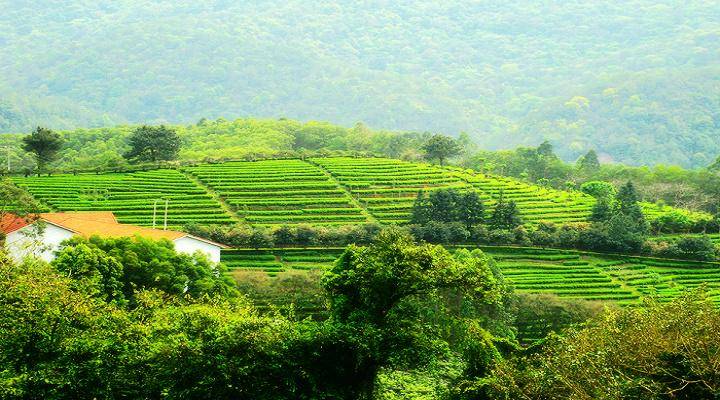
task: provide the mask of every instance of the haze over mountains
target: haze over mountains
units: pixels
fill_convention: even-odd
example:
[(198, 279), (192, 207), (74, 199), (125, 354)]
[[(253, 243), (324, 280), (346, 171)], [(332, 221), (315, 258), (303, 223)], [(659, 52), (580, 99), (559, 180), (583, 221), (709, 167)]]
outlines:
[(0, 0), (0, 132), (24, 132), (39, 124), (61, 129), (130, 123), (195, 122), (201, 118), (254, 116), (326, 120), (349, 126), (360, 120), (375, 128), (456, 133), (466, 131), (484, 148), (496, 149), (551, 140), (562, 157), (571, 160), (593, 147), (606, 159), (632, 164), (675, 163), (694, 168), (710, 164), (720, 154), (720, 9), (716, 1), (657, 1), (643, 0), (576, 2), (430, 1), (258, 1), (32, 0)]

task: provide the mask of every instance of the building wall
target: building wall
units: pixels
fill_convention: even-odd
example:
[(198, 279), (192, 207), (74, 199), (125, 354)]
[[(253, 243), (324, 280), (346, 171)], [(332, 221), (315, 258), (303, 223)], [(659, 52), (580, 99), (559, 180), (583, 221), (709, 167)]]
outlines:
[(39, 233), (36, 225), (30, 225), (9, 234), (6, 239), (6, 248), (11, 258), (19, 262), (28, 256), (33, 255), (48, 262), (54, 260), (54, 253), (59, 249), (60, 243), (73, 237), (73, 233), (65, 229), (49, 224), (45, 224), (45, 227)]
[(221, 249), (219, 246), (195, 239), (191, 237), (186, 236), (174, 241), (175, 245), (176, 251), (188, 254), (193, 254), (197, 251), (200, 251), (207, 255), (212, 262), (219, 263), (221, 255)]

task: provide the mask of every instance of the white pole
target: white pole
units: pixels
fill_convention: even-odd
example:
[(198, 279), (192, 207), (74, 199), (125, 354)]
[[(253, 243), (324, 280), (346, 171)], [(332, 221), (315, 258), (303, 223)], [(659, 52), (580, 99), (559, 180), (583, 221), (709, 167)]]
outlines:
[(154, 204), (153, 217), (152, 228), (155, 229), (156, 225), (157, 207), (157, 200), (155, 200)]
[(7, 154), (7, 168), (8, 174), (10, 174), (11, 166), (11, 158), (10, 160), (11, 154), (11, 150), (10, 146), (6, 146)]
[(164, 226), (163, 230), (167, 230), (168, 211), (169, 201), (169, 199), (166, 199), (165, 211)]

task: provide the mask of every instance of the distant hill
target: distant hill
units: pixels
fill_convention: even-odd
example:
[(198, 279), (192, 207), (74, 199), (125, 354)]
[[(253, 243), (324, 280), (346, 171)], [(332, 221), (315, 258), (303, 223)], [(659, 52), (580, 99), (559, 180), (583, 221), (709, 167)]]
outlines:
[(14, 0), (5, 2), (0, 18), (0, 132), (23, 132), (40, 123), (58, 129), (105, 126), (121, 123), (193, 123), (202, 118), (285, 117), (303, 120), (327, 120), (349, 128), (359, 120), (376, 129), (469, 133), (485, 149), (507, 148), (520, 144), (535, 145), (548, 137), (564, 159), (572, 160), (592, 146), (609, 159), (630, 164), (675, 163), (690, 167), (705, 166), (720, 154), (720, 89), (717, 59), (720, 49), (720, 9), (714, 1), (607, 0), (588, 2), (559, 2), (401, 1), (375, 0), (366, 2), (290, 0), (285, 2), (220, 0), (197, 2), (134, 0)]

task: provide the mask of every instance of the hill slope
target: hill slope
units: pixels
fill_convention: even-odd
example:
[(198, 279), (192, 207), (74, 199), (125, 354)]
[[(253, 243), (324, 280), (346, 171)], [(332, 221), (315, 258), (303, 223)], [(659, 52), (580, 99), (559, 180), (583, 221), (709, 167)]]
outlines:
[[(611, 158), (628, 164), (672, 162), (688, 166), (705, 166), (720, 153), (720, 128), (717, 56), (720, 51), (720, 9), (714, 1), (607, 0), (591, 2), (560, 2), (402, 1), (374, 0), (369, 2), (292, 0), (280, 3), (261, 0), (237, 2), (222, 0), (189, 3), (164, 0), (76, 0), (61, 2), (50, 0), (0, 0), (0, 98), (13, 115), (0, 120), (0, 132), (20, 131), (38, 123), (59, 128), (106, 125), (112, 122), (193, 122), (203, 118), (254, 116), (328, 120), (347, 126), (361, 120), (376, 128), (471, 133), (484, 147), (495, 148), (537, 143), (548, 136), (565, 159), (573, 159), (592, 146)], [(69, 107), (54, 107), (58, 100)]]
[[(624, 304), (636, 304), (640, 298), (655, 295), (662, 301), (668, 301), (686, 290), (706, 284), (710, 295), (720, 304), (720, 264), (641, 257), (608, 255), (565, 250), (495, 246), (481, 246), (482, 250), (494, 258), (506, 279), (521, 293), (552, 294), (566, 298), (615, 301)], [(231, 249), (223, 252), (223, 261), (231, 271), (262, 271), (272, 275), (285, 271), (329, 268), (342, 252), (340, 248)]]
[[(561, 223), (586, 221), (595, 200), (581, 192), (566, 192), (534, 186), (509, 178), (479, 174), (472, 171), (382, 158), (359, 158), (338, 157), (330, 158), (271, 160), (195, 165), (178, 170), (159, 170), (128, 173), (61, 175), (28, 178), (16, 177), (14, 181), (52, 209), (63, 211), (76, 210), (114, 211), (121, 222), (151, 225), (156, 205), (162, 211), (167, 201), (170, 226), (178, 226), (192, 222), (219, 224), (244, 221), (254, 225), (272, 225), (307, 223), (321, 225), (346, 225), (377, 221), (386, 224), (400, 224), (408, 222), (412, 205), (418, 191), (448, 188), (478, 191), (490, 207), (501, 194), (517, 202), (523, 220), (529, 224), (545, 221)], [(643, 203), (645, 213), (651, 218), (675, 209)], [(699, 213), (688, 213), (694, 219), (710, 217)]]

